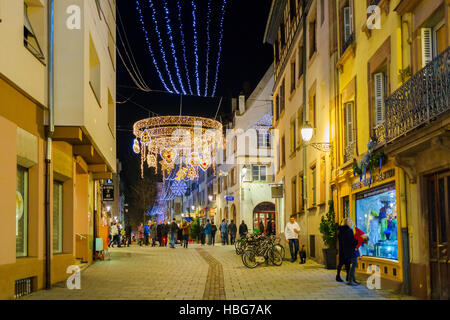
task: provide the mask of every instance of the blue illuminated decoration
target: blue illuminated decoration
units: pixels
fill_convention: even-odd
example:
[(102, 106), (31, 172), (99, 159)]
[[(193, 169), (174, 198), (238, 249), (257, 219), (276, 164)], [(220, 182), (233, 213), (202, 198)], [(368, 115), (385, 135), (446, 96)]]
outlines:
[(169, 15), (169, 10), (167, 4), (167, 0), (163, 0), (164, 8), (166, 23), (167, 33), (169, 37), (172, 54), (174, 61), (176, 72), (178, 79), (179, 84), (182, 92), (186, 95), (186, 92), (184, 88), (182, 78), (181, 80), (181, 75), (180, 70), (178, 64), (178, 59), (177, 59), (175, 47), (172, 34), (172, 30), (170, 24), (171, 23)]
[(178, 18), (180, 29), (181, 42), (183, 51), (183, 55), (185, 71), (186, 75), (187, 82), (190, 94), (192, 95), (193, 93), (191, 85), (186, 55), (185, 37), (183, 29), (182, 14), (182, 10), (180, 2), (180, 0), (177, 0), (178, 12)]
[(213, 96), (215, 95), (218, 79), (219, 69), (221, 56), (222, 46), (223, 34), (224, 34), (223, 30), (223, 26), (226, 10), (226, 6), (227, 0), (224, 0), (223, 3), (221, 10), (222, 10), (222, 14), (220, 24), (220, 32), (219, 45), (217, 61), (216, 67), (216, 71), (215, 80), (213, 88), (212, 95)]
[(196, 11), (196, 7), (195, 0), (192, 0), (192, 8), (193, 24), (194, 36), (193, 34), (194, 41), (194, 45), (195, 65), (195, 71), (197, 90), (197, 95), (200, 96), (200, 89), (199, 70), (198, 72), (199, 67), (199, 63), (197, 34), (197, 28)]
[(208, 94), (209, 78), (209, 65), (210, 45), (210, 33), (211, 13), (211, 0), (208, 0), (208, 4), (207, 21), (207, 45), (206, 64), (206, 71), (205, 88), (205, 92), (204, 94), (205, 98)]
[(179, 92), (173, 81), (172, 76), (169, 70), (168, 64), (165, 53), (164, 48), (163, 42), (162, 40), (160, 30), (159, 32), (158, 22), (156, 18), (156, 12), (155, 7), (152, 0), (148, 0), (150, 8), (151, 8), (152, 12), (152, 18), (155, 25), (155, 31), (158, 37), (159, 46), (160, 50), (165, 66), (166, 71), (169, 78), (169, 80), (174, 90), (178, 95), (180, 93)]
[(185, 194), (187, 190), (187, 185), (185, 181), (181, 180), (182, 181), (173, 180), (171, 186), (171, 190), (174, 196), (177, 197), (181, 196)]
[(147, 30), (146, 30), (142, 12), (140, 2), (139, 0), (136, 0), (136, 4), (137, 6), (136, 8), (139, 14), (139, 19), (141, 23), (142, 28), (145, 37), (149, 52), (151, 56), (153, 64), (162, 83), (164, 87), (168, 92), (173, 93), (173, 91), (169, 89), (163, 77), (159, 68), (153, 51), (150, 43)]

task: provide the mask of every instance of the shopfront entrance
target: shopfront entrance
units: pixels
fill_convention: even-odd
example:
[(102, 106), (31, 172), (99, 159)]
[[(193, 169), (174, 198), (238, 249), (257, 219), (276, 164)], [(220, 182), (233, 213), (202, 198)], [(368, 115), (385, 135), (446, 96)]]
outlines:
[(431, 299), (439, 299), (446, 300), (450, 299), (449, 290), (450, 292), (450, 256), (449, 252), (450, 248), (449, 236), (450, 230), (450, 171), (431, 175), (426, 177), (426, 188), (428, 204), (428, 215), (430, 243), (430, 268), (431, 290)]
[(267, 230), (267, 224), (270, 220), (271, 218), (276, 224), (275, 211), (275, 204), (274, 204), (270, 202), (263, 202), (258, 205), (254, 208), (253, 215), (253, 222), (254, 220), (253, 228), (255, 229), (259, 229), (259, 225), (261, 221), (262, 221), (264, 225), (264, 229)]

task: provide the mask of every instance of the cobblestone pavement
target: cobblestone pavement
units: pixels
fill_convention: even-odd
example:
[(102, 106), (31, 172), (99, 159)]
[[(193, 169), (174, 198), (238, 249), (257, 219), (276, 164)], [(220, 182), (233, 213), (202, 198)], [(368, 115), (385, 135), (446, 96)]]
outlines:
[(111, 299), (126, 300), (130, 299), (169, 300), (212, 300), (216, 299), (241, 300), (295, 300), (342, 299), (346, 300), (365, 299), (411, 299), (411, 297), (403, 296), (387, 290), (369, 290), (363, 285), (352, 287), (335, 281), (335, 270), (326, 270), (320, 265), (310, 260), (304, 265), (284, 261), (281, 267), (261, 265), (254, 269), (248, 269), (242, 264), (241, 257), (235, 254), (233, 246), (225, 246), (219, 245), (214, 247), (191, 245), (188, 250), (180, 247), (174, 249), (157, 247), (153, 248), (133, 246), (129, 248), (111, 248), (111, 261), (98, 261), (81, 272), (81, 290), (68, 290), (64, 283), (57, 284), (50, 290), (43, 290), (26, 297), (26, 299), (66, 300), (75, 299), (97, 299), (106, 300)]

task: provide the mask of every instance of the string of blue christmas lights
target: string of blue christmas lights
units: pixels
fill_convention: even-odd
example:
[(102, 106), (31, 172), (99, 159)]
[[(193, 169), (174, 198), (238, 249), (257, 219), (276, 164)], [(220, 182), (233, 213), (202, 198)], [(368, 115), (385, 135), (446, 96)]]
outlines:
[(199, 70), (198, 72), (199, 66), (198, 46), (197, 39), (197, 29), (196, 10), (197, 8), (194, 0), (191, 1), (192, 6), (193, 26), (194, 34), (193, 39), (194, 37), (194, 45), (195, 65), (195, 71), (197, 90), (197, 95), (200, 96), (200, 87)]
[(182, 46), (184, 63), (185, 70), (187, 82), (190, 94), (192, 95), (193, 93), (191, 85), (189, 73), (187, 60), (186, 55), (185, 34), (184, 36), (182, 17), (182, 8), (180, 2), (180, 0), (177, 0), (178, 14), (178, 18), (180, 29), (181, 42)]
[(158, 37), (159, 46), (160, 50), (165, 66), (165, 68), (169, 78), (169, 80), (173, 88), (173, 91), (178, 94), (180, 93), (174, 83), (173, 80), (172, 76), (169, 70), (168, 64), (165, 53), (164, 48), (163, 42), (161, 36), (158, 25), (158, 22), (156, 18), (156, 12), (155, 7), (152, 0), (148, 0), (149, 5), (152, 11), (152, 18), (155, 25), (155, 31)]
[(208, 0), (207, 22), (207, 45), (206, 64), (206, 72), (205, 87), (205, 91), (204, 96), (206, 97), (208, 92), (209, 80), (209, 66), (210, 46), (210, 33), (211, 13), (211, 0)]
[(169, 37), (170, 44), (175, 67), (178, 80), (181, 90), (185, 96), (187, 94), (186, 93), (181, 76), (180, 70), (178, 65), (178, 61), (177, 57), (172, 33), (171, 22), (169, 14), (169, 8), (168, 10), (167, 0), (163, 0), (164, 11), (165, 15), (167, 33)]
[(215, 94), (216, 88), (217, 86), (220, 62), (222, 47), (222, 43), (224, 31), (223, 30), (223, 25), (225, 17), (227, 0), (224, 0), (221, 9), (220, 34), (219, 43), (219, 45), (217, 62), (216, 67), (216, 71), (215, 80), (213, 88), (212, 95), (213, 97)]
[(152, 61), (154, 65), (158, 75), (164, 87), (168, 92), (173, 93), (173, 91), (169, 89), (165, 81), (159, 68), (153, 51), (148, 37), (148, 33), (145, 27), (145, 25), (141, 8), (140, 1), (136, 0), (136, 8), (138, 12), (140, 17), (139, 19), (141, 23), (142, 29), (143, 30), (146, 41), (150, 55), (151, 55)]

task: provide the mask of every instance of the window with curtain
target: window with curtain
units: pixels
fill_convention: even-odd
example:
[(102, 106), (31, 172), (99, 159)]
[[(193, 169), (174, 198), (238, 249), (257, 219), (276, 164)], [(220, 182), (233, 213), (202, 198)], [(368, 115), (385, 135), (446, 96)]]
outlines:
[(16, 201), (16, 257), (26, 257), (28, 254), (28, 169), (27, 169), (18, 165), (17, 170), (17, 178)]
[(62, 238), (63, 216), (63, 184), (58, 181), (54, 181), (53, 186), (53, 253), (62, 253), (63, 249), (62, 243), (63, 236)]

